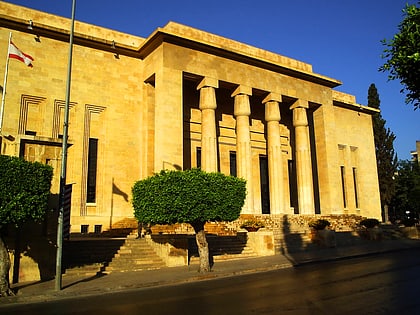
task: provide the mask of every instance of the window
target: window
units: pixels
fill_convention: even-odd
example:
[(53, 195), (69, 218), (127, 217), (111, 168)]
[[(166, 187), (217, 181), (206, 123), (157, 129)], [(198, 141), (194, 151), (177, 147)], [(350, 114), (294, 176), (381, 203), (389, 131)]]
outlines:
[(344, 166), (340, 166), (341, 176), (342, 191), (343, 199), (343, 205), (345, 209), (347, 207), (346, 198), (345, 180), (345, 168)]
[(353, 182), (354, 188), (355, 200), (355, 204), (356, 208), (359, 208), (358, 194), (357, 177), (357, 171), (356, 167), (354, 167), (352, 168), (353, 174)]
[(96, 189), (97, 167), (97, 163), (98, 143), (98, 139), (93, 138), (89, 138), (88, 160), (87, 183), (87, 197), (86, 201), (89, 203), (95, 203), (96, 201)]
[(88, 233), (89, 225), (81, 225), (81, 232), (82, 234), (86, 234)]
[(237, 175), (237, 169), (236, 152), (234, 151), (230, 151), (229, 154), (230, 175), (236, 177)]
[(95, 225), (94, 228), (94, 233), (97, 234), (101, 234), (102, 230), (102, 225)]
[(201, 168), (201, 147), (197, 147), (196, 150), (196, 166), (197, 168)]
[(268, 160), (267, 156), (263, 155), (259, 155), (260, 173), (260, 180), (261, 198), (262, 214), (270, 214), (270, 208), (269, 187), (268, 166)]

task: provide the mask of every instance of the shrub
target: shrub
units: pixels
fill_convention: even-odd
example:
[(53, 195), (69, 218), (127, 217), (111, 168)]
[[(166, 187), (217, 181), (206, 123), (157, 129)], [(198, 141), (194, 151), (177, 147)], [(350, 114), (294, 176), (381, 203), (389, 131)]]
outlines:
[(360, 225), (361, 225), (367, 228), (374, 228), (374, 227), (379, 225), (380, 223), (377, 219), (373, 218), (368, 218), (361, 221), (360, 220)]
[(47, 208), (53, 172), (53, 167), (36, 162), (32, 163), (16, 157), (0, 155), (0, 226), (8, 224), (14, 224), (18, 225), (30, 219), (37, 220), (42, 219)]
[(328, 226), (330, 226), (330, 222), (328, 220), (322, 219), (318, 219), (314, 221), (311, 221), (308, 226), (316, 230), (322, 230), (326, 228)]

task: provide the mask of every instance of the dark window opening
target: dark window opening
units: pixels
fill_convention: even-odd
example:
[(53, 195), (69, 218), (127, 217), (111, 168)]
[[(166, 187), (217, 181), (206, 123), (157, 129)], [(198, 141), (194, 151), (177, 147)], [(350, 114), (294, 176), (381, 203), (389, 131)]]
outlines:
[(94, 233), (97, 234), (101, 234), (102, 230), (102, 225), (95, 225), (94, 228)]
[(89, 225), (81, 225), (81, 232), (82, 234), (86, 234), (88, 233)]
[(341, 178), (342, 189), (343, 201), (343, 205), (345, 209), (347, 207), (346, 198), (345, 180), (345, 170), (344, 166), (340, 166)]
[(98, 143), (98, 139), (91, 138), (89, 139), (88, 160), (87, 185), (87, 197), (86, 201), (89, 203), (95, 203), (96, 201), (96, 190), (97, 168), (97, 163)]
[(270, 205), (269, 190), (269, 186), (268, 165), (268, 160), (267, 156), (260, 155), (259, 159), (260, 165), (260, 180), (261, 194), (261, 198), (262, 214), (270, 214)]
[(353, 167), (353, 182), (354, 188), (355, 200), (355, 204), (356, 208), (359, 208), (358, 194), (357, 177), (357, 171), (356, 167)]
[(197, 147), (196, 150), (196, 162), (197, 168), (201, 168), (201, 147)]
[(299, 214), (298, 204), (297, 185), (296, 171), (295, 164), (294, 160), (288, 160), (288, 165), (289, 181), (290, 201), (289, 199), (290, 205), (294, 210), (294, 214)]
[(232, 176), (237, 177), (237, 162), (236, 157), (237, 159), (236, 152), (234, 151), (230, 151), (229, 156), (230, 174)]

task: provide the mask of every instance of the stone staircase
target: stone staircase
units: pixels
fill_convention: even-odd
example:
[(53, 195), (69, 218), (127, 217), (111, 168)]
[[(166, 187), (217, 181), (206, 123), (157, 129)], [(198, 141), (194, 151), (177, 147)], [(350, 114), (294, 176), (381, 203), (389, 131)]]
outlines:
[(65, 276), (80, 275), (95, 275), (103, 270), (106, 265), (110, 262), (119, 249), (125, 242), (125, 238), (95, 238), (91, 237), (89, 238), (81, 238), (64, 241), (63, 246), (63, 253), (62, 260), (63, 272)]
[[(63, 269), (65, 276), (80, 275), (93, 276), (100, 273), (107, 273), (121, 271), (133, 271), (157, 269), (166, 267), (165, 262), (158, 256), (150, 243), (145, 238), (137, 239), (135, 231), (125, 238), (82, 238), (65, 242), (63, 253)], [(220, 236), (212, 235), (207, 235), (210, 251), (213, 261), (220, 261), (258, 257), (251, 247), (248, 246), (246, 241), (247, 237), (246, 233), (239, 233), (235, 236), (229, 235)], [(189, 264), (198, 264), (199, 260), (195, 236), (188, 236), (188, 258)]]
[[(234, 236), (223, 236), (207, 235), (207, 239), (209, 246), (210, 255), (214, 262), (221, 261), (258, 257), (251, 247), (247, 246), (247, 237), (245, 232)], [(196, 242), (195, 237), (191, 237), (189, 240), (189, 263), (190, 265), (199, 263), (198, 249)]]
[(165, 262), (158, 256), (151, 245), (143, 238), (137, 239), (131, 235), (126, 239), (124, 244), (114, 256), (107, 266), (105, 266), (104, 273), (108, 273), (118, 271), (133, 271), (158, 269), (166, 266)]

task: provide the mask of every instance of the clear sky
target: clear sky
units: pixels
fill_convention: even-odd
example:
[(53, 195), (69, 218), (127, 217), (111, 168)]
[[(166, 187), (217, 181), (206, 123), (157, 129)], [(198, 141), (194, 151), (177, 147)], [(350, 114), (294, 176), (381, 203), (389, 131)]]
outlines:
[[(378, 72), (378, 68), (384, 63), (381, 57), (384, 47), (381, 43), (381, 39), (390, 39), (397, 31), (397, 27), (403, 17), (402, 10), (407, 2), (413, 4), (415, 0), (225, 0), (202, 1), (198, 0), (158, 0), (154, 1), (124, 0), (117, 1), (105, 0), (76, 0), (76, 19), (85, 22), (147, 38), (158, 27), (162, 27), (170, 20), (245, 43), (311, 64), (314, 72), (340, 80), (344, 84), (336, 89), (354, 95), (358, 103), (366, 105), (368, 88), (372, 82), (376, 85), (381, 101), (382, 116), (387, 122), (386, 126), (397, 136), (394, 145), (399, 159), (410, 159), (410, 151), (415, 150), (415, 142), (420, 139), (420, 110), (414, 111), (413, 106), (404, 104), (404, 95), (400, 94), (401, 86), (398, 82), (387, 80), (387, 74)], [(72, 0), (8, 0), (8, 2), (67, 17), (71, 16)]]

